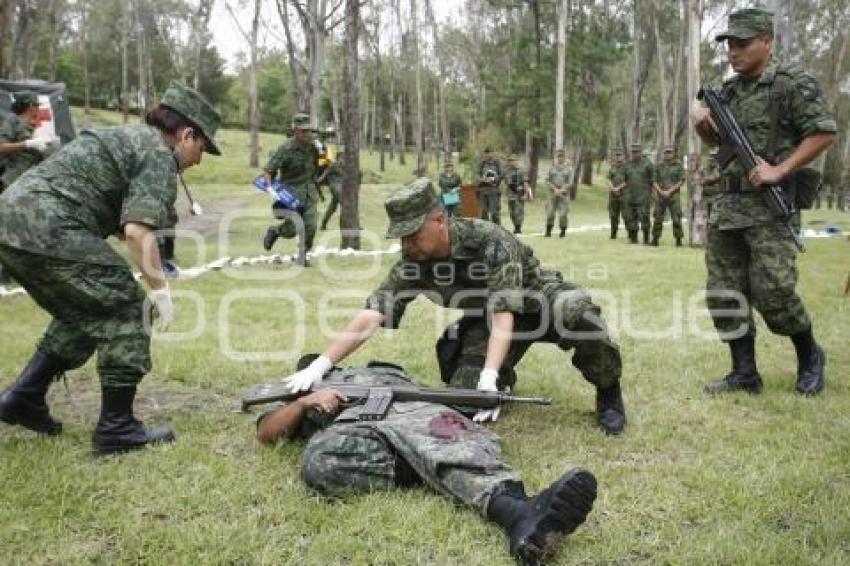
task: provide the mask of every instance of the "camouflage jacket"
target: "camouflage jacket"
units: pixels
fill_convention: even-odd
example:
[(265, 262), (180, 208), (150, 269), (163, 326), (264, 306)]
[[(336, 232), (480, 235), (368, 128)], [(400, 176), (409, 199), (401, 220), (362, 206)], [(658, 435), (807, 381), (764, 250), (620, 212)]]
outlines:
[(565, 190), (568, 188), (573, 176), (572, 167), (566, 163), (562, 165), (553, 164), (547, 172), (547, 181), (552, 189)]
[(295, 138), (291, 138), (277, 148), (264, 168), (266, 172), (278, 178), (282, 184), (289, 185), (297, 189), (304, 189), (315, 185), (316, 172), (318, 167), (319, 153), (313, 142), (299, 143)]
[(0, 243), (31, 252), (64, 259), (106, 265), (125, 265), (124, 261), (104, 239), (119, 232), (125, 224), (131, 222), (143, 224), (155, 229), (173, 227), (172, 216), (177, 193), (177, 164), (172, 151), (158, 130), (148, 126), (136, 126), (87, 130), (45, 162), (29, 170), (0, 196)]
[[(752, 78), (735, 75), (724, 83), (723, 94), (729, 101), (729, 110), (749, 138), (757, 154), (772, 162), (780, 162), (794, 151), (805, 137), (818, 133), (836, 133), (836, 124), (829, 110), (817, 81), (799, 68), (783, 64), (772, 58), (762, 75)], [(736, 229), (776, 221), (764, 202), (760, 192), (749, 191), (738, 193), (723, 193), (717, 199), (711, 213), (710, 223), (722, 229)], [(735, 178), (745, 177), (745, 173), (737, 161), (733, 161), (723, 173), (724, 177)], [(771, 97), (779, 106), (778, 110), (771, 107)], [(773, 122), (772, 116), (777, 116), (775, 134)]]
[(641, 160), (636, 162), (631, 160), (627, 161), (624, 165), (624, 177), (627, 184), (624, 193), (626, 200), (630, 203), (646, 203), (650, 198), (654, 176), (654, 168), (652, 163), (647, 157), (643, 157)]
[(539, 297), (527, 290), (544, 292), (551, 285), (560, 285), (562, 281), (560, 272), (541, 269), (538, 259), (534, 257), (532, 248), (509, 233), (499, 225), (477, 219), (451, 218), (449, 222), (450, 255), (447, 259), (418, 262), (402, 257), (392, 268), (382, 283), (367, 299), (366, 307), (386, 315), (385, 326), (391, 328), (397, 327), (409, 303), (421, 294), (440, 306), (469, 310), (483, 316), (483, 309), (489, 305), (496, 312), (513, 312), (517, 314), (540, 311)]
[(488, 171), (493, 171), (496, 175), (496, 182), (492, 185), (480, 185), (479, 192), (486, 194), (499, 194), (499, 186), (503, 177), (501, 164), (496, 158), (482, 160), (479, 165), (478, 172), (479, 183), (483, 182), (483, 178)]
[(703, 196), (715, 195), (720, 192), (720, 188), (719, 184), (721, 177), (721, 172), (717, 161), (712, 157), (710, 157), (700, 175), (700, 180)]
[(460, 188), (462, 184), (462, 180), (459, 174), (455, 172), (451, 173), (453, 174), (448, 175), (444, 173), (440, 174), (438, 182), (440, 189), (444, 192), (448, 192), (456, 188)]
[(509, 199), (518, 199), (524, 192), (524, 188), (527, 181), (526, 173), (522, 168), (509, 166), (505, 171), (504, 178), (507, 188), (508, 188), (507, 195)]
[[(617, 187), (625, 182), (625, 163), (612, 163), (609, 168), (608, 177), (612, 187)], [(609, 191), (609, 197), (617, 199), (622, 197), (625, 192), (615, 193), (613, 191)]]
[[(28, 169), (42, 161), (43, 157), (41, 153), (33, 149), (27, 149), (0, 155), (0, 191), (9, 186), (22, 174)], [(33, 137), (33, 130), (32, 126), (20, 119), (17, 115), (10, 113), (0, 122), (0, 143), (11, 143), (24, 141)]]
[[(668, 190), (670, 187), (683, 181), (685, 177), (684, 169), (681, 163), (677, 159), (669, 162), (663, 161), (655, 166), (655, 181), (662, 190)], [(680, 193), (678, 192), (673, 195), (675, 197)]]

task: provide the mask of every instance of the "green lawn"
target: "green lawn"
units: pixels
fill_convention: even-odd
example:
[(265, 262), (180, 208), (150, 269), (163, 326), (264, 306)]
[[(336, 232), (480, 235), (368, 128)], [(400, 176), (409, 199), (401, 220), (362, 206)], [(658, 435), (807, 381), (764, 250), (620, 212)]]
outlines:
[[(548, 345), (534, 346), (519, 367), (518, 393), (553, 396), (554, 407), (510, 407), (493, 427), (503, 437), (505, 454), (535, 492), (573, 464), (587, 467), (599, 477), (599, 498), (587, 524), (566, 540), (555, 564), (847, 564), (850, 560), (850, 481), (849, 299), (841, 297), (850, 259), (847, 238), (807, 239), (808, 252), (800, 257), (800, 289), (829, 357), (827, 391), (817, 399), (802, 399), (793, 392), (795, 360), (790, 342), (759, 327), (758, 354), (766, 391), (760, 396), (705, 397), (701, 384), (728, 371), (728, 353), (714, 337), (704, 308), (688, 309), (689, 302), (705, 285), (703, 250), (672, 248), (669, 226), (658, 249), (608, 240), (607, 229), (571, 234), (565, 239), (525, 236), (545, 265), (561, 269), (567, 278), (595, 291), (624, 354), (623, 382), (629, 422), (622, 437), (608, 439), (593, 424), (593, 390), (568, 363), (568, 355)], [(63, 436), (47, 440), (16, 428), (0, 427), (0, 564), (124, 564), (510, 564), (501, 530), (425, 489), (360, 496), (332, 503), (312, 495), (299, 480), (299, 445), (263, 448), (253, 438), (253, 418), (238, 412), (238, 398), (249, 385), (289, 374), (297, 352), (320, 350), (327, 341), (321, 328), (339, 326), (386, 271), (395, 256), (372, 257), (323, 256), (311, 270), (300, 271), (288, 264), (213, 272), (196, 279), (176, 281), (178, 320), (173, 331), (197, 335), (154, 340), (154, 370), (142, 384), (137, 411), (151, 422), (171, 422), (178, 435), (176, 444), (103, 461), (89, 456), (89, 436), (98, 412), (97, 376), (92, 362), (51, 390), (51, 409), (66, 423)], [(185, 177), (208, 214), (180, 225), (198, 230), (203, 247), (186, 238), (178, 240), (178, 262), (186, 268), (221, 256), (263, 255), (259, 240), (268, 221), (268, 202), (248, 184), (258, 170), (247, 166), (247, 134), (223, 131), (223, 158), (209, 158)], [(379, 358), (403, 364), (424, 383), (439, 385), (432, 343), (452, 316), (417, 300), (398, 331), (379, 335), (349, 361), (355, 365)], [(49, 318), (26, 297), (1, 298), (0, 384), (11, 381), (26, 361)], [(362, 224), (377, 236), (364, 240), (365, 249), (387, 248), (382, 198), (397, 184), (409, 179), (409, 169), (390, 162), (386, 173), (377, 174), (377, 156), (363, 152)], [(596, 187), (583, 187), (570, 215), (571, 226), (607, 224), (601, 176)], [(815, 210), (806, 214), (804, 225), (850, 227), (850, 215)], [(526, 232), (543, 230), (543, 194), (527, 208)], [(256, 215), (232, 220), (225, 250), (218, 234), (221, 217), (251, 209)], [(336, 230), (321, 234), (320, 245), (337, 246)], [(263, 157), (281, 137), (263, 134)], [(89, 123), (120, 122), (114, 115), (89, 116)], [(293, 253), (292, 240), (279, 243), (275, 251)], [(318, 308), (323, 299), (336, 312)], [(78, 127), (87, 118), (75, 110)]]

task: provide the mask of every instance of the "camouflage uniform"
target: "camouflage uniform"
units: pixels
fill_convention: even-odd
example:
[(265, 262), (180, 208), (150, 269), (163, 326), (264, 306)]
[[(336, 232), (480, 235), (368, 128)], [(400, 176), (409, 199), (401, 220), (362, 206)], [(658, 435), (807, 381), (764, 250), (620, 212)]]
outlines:
[[(24, 150), (0, 155), (0, 194), (28, 169), (41, 162), (45, 158), (40, 152), (34, 149), (24, 149)], [(11, 112), (0, 124), (0, 143), (14, 143), (32, 139), (34, 130), (32, 126)]]
[(549, 195), (546, 207), (546, 235), (550, 236), (557, 213), (559, 229), (563, 238), (568, 226), (568, 216), (570, 204), (570, 186), (573, 176), (573, 171), (570, 165), (566, 163), (559, 165), (556, 163), (549, 168), (547, 175), (547, 180), (550, 188)]
[(643, 231), (644, 243), (648, 243), (650, 228), (650, 212), (652, 184), (654, 180), (654, 168), (650, 160), (646, 157), (642, 157), (638, 160), (631, 159), (625, 163), (624, 172), (627, 185), (624, 192), (625, 206), (624, 219), (631, 243), (637, 243), (638, 227)]
[(340, 203), (342, 187), (342, 172), (339, 161), (341, 155), (345, 154), (338, 149), (337, 152), (337, 159), (327, 165), (327, 172), (325, 176), (325, 180), (329, 187), (331, 200), (323, 216), (321, 224), (321, 229), (326, 231), (328, 223), (333, 215), (336, 211)]
[[(682, 225), (682, 213), (679, 190), (670, 197), (666, 198), (656, 195), (652, 231), (652, 242), (656, 246), (662, 234), (664, 218), (667, 210), (669, 210), (672, 222), (674, 235), (677, 245), (681, 245), (681, 241), (684, 235)], [(661, 190), (668, 190), (671, 186), (682, 183), (685, 177), (683, 165), (671, 155), (669, 159), (665, 157), (664, 161), (655, 167), (655, 181)]]
[[(490, 221), (496, 224), (501, 224), (501, 219), (500, 215), (501, 209), (501, 197), (500, 184), (503, 177), (501, 165), (497, 159), (493, 157), (485, 157), (480, 163), (478, 172), (479, 182), (478, 194), (479, 204), (481, 211), (481, 219)], [(495, 180), (492, 184), (487, 183), (483, 180), (488, 171), (495, 175)]]
[(721, 170), (715, 158), (717, 152), (712, 152), (707, 161), (706, 165), (701, 174), (700, 180), (702, 192), (702, 200), (705, 205), (706, 218), (710, 218), (712, 206), (720, 191)]
[[(515, 316), (515, 337), (501, 372), (501, 385), (511, 385), (515, 379), (514, 367), (534, 341), (553, 343), (565, 351), (575, 349), (572, 361), (586, 379), (602, 389), (618, 383), (621, 370), (619, 349), (608, 336), (598, 308), (583, 289), (563, 280), (559, 271), (542, 269), (531, 248), (499, 226), (475, 219), (450, 218), (448, 227), (452, 254), (446, 260), (418, 262), (402, 258), (391, 269), (384, 281), (368, 298), (366, 307), (386, 315), (385, 326), (393, 329), (398, 326), (408, 304), (421, 293), (440, 306), (463, 309), (466, 313), (461, 321), (449, 327), (437, 346), (443, 380), (453, 386), (474, 388), (484, 363), (489, 332), (486, 309), (492, 308), (492, 312), (513, 312)], [(524, 338), (517, 333), (540, 329), (536, 336)], [(446, 346), (453, 352), (443, 356)]]
[(526, 173), (523, 169), (514, 165), (509, 165), (506, 169), (504, 177), (507, 188), (507, 199), (511, 220), (514, 226), (514, 233), (521, 233), (522, 225), (524, 221), (524, 210), (525, 200), (527, 197), (525, 188), (527, 181)]
[[(385, 419), (374, 421), (358, 421), (362, 406), (347, 408), (334, 418), (316, 409), (308, 409), (297, 432), (297, 437), (307, 441), (303, 453), (302, 476), (306, 484), (323, 495), (338, 496), (426, 484), (437, 492), (474, 508), (485, 517), (491, 495), (504, 482), (519, 481), (518, 476), (502, 458), (499, 439), (494, 433), (470, 420), (455, 410), (443, 405), (423, 402), (402, 402), (391, 405)], [(410, 377), (400, 368), (371, 363), (367, 368), (335, 369), (324, 376), (329, 381), (350, 383), (354, 385), (411, 385)]]
[[(711, 291), (734, 290), (743, 294), (760, 313), (771, 331), (783, 335), (793, 335), (811, 326), (809, 316), (795, 290), (797, 281), (796, 248), (782, 224), (773, 215), (763, 200), (762, 194), (751, 189), (741, 166), (734, 160), (723, 173), (722, 185), (726, 189), (716, 198), (709, 221), (706, 261), (708, 272), (707, 288)], [(836, 132), (836, 126), (818, 85), (812, 77), (799, 69), (771, 60), (761, 76), (754, 80), (745, 80), (736, 74), (724, 84), (724, 93), (729, 99), (730, 111), (750, 138), (757, 154), (765, 156), (772, 153), (781, 160), (788, 156), (807, 136), (821, 132)], [(755, 328), (750, 309), (742, 316), (730, 316), (725, 309), (738, 307), (736, 300), (709, 297), (708, 305), (713, 314), (715, 327), (722, 333), (732, 333), (746, 324), (746, 334), (754, 334)], [(768, 147), (770, 132), (770, 98), (777, 80), (790, 83), (783, 102), (773, 149)], [(727, 188), (741, 185), (743, 190), (735, 193)]]
[[(625, 219), (626, 212), (624, 202), (625, 196), (624, 197), (625, 186), (620, 192), (616, 193), (612, 190), (609, 190), (608, 201), (608, 208), (611, 230), (611, 239), (616, 239), (621, 213)], [(608, 174), (608, 178), (612, 188), (619, 186), (625, 182), (625, 163), (622, 162), (622, 153), (618, 152), (615, 155), (615, 161), (611, 164)]]
[[(443, 194), (452, 192), (453, 191), (460, 191), (462, 180), (459, 174), (453, 171), (447, 170), (440, 174), (438, 181), (438, 184)], [(460, 204), (446, 205), (444, 201), (444, 205), (449, 215), (454, 217), (455, 211)], [(448, 163), (446, 167), (448, 169), (449, 165)]]
[[(319, 157), (319, 152), (312, 140), (301, 142), (293, 136), (275, 151), (264, 168), (265, 172), (273, 178), (277, 176), (281, 184), (286, 186), (301, 201), (301, 208), (297, 211), (304, 223), (304, 234), (299, 242), (299, 259), (304, 262), (307, 251), (311, 250), (318, 225), (317, 207), (319, 195), (315, 180)], [(292, 222), (285, 220), (280, 225), (269, 227), (266, 236), (287, 237)], [(304, 126), (309, 123), (309, 116), (298, 114), (293, 119), (293, 127)], [(271, 238), (272, 245), (275, 238)]]

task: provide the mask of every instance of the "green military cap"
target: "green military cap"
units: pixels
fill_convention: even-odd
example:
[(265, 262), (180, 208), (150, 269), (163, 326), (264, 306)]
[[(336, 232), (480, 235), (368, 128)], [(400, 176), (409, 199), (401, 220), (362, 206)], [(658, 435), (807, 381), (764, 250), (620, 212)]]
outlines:
[(14, 94), (14, 100), (15, 104), (23, 106), (29, 106), (38, 105), (38, 95), (34, 92), (26, 90), (28, 91), (21, 91)]
[(214, 155), (222, 155), (214, 140), (215, 134), (220, 122), (220, 116), (198, 91), (172, 80), (162, 97), (160, 104), (177, 112), (189, 120), (199, 129), (206, 139), (207, 144), (206, 151)]
[(390, 220), (386, 238), (401, 238), (415, 233), (421, 228), (427, 217), (440, 203), (430, 180), (426, 178), (420, 178), (409, 184), (397, 189), (385, 200), (384, 205)]
[(728, 39), (749, 39), (757, 36), (763, 33), (768, 33), (773, 34), (773, 25), (774, 13), (762, 8), (748, 8), (735, 11), (730, 14), (728, 20), (728, 29), (715, 36), (715, 41), (719, 42)]
[(312, 127), (311, 120), (309, 115), (304, 113), (298, 113), (293, 116), (291, 125), (293, 129), (305, 129), (309, 130), (313, 129)]
[(641, 143), (634, 143), (630, 145), (631, 151), (642, 151), (643, 149), (643, 147)]

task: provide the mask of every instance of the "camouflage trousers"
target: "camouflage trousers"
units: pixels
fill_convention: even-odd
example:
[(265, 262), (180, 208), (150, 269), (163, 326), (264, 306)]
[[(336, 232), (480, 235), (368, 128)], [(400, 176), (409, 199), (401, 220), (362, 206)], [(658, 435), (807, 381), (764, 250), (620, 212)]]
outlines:
[(781, 223), (773, 222), (740, 229), (720, 230), (709, 224), (706, 253), (708, 308), (722, 340), (727, 341), (746, 335), (755, 335), (755, 326), (752, 313), (753, 307), (760, 313), (768, 327), (774, 333), (787, 336), (806, 330), (810, 325), (810, 319), (801, 299), (796, 292), (797, 275), (795, 246)]
[(330, 202), (323, 216), (321, 224), (321, 229), (323, 230), (327, 229), (328, 223), (339, 207), (340, 202), (341, 184), (337, 182), (331, 182), (329, 186), (331, 198)]
[(305, 484), (325, 495), (334, 496), (413, 486), (424, 483), (439, 493), (476, 508), (485, 518), (490, 496), (499, 485), (506, 481), (518, 481), (518, 476), (502, 459), (499, 439), (495, 434), (447, 407), (430, 403), (408, 402), (393, 404), (383, 421), (336, 421), (310, 438), (304, 450), (302, 473)]
[(682, 213), (681, 204), (678, 195), (674, 195), (671, 199), (663, 199), (659, 198), (655, 203), (653, 214), (652, 236), (654, 240), (659, 239), (662, 233), (665, 214), (669, 210), (673, 228), (674, 237), (677, 239), (683, 238), (684, 234), (682, 224)]
[(127, 267), (90, 264), (43, 256), (0, 245), (0, 261), (17, 281), (25, 288), (33, 300), (54, 317), (38, 345), (39, 350), (64, 360), (70, 370), (81, 366), (97, 351), (97, 370), (103, 386), (118, 387), (135, 385), (151, 370), (150, 337), (144, 323), (145, 294)]
[(292, 220), (275, 211), (275, 207), (273, 205), (273, 214), (278, 218), (284, 218), (284, 221), (273, 227), (279, 237), (290, 238), (297, 236), (299, 237), (299, 250), (302, 246), (306, 252), (312, 248), (314, 240), (318, 227), (318, 190), (314, 188), (313, 189), (296, 195), (303, 202), (302, 206), (297, 212), (303, 224), (303, 233), (299, 227), (293, 230)]
[(508, 204), (510, 217), (515, 229), (520, 229), (523, 224), (525, 215), (524, 214), (525, 201), (519, 198), (508, 198)]
[[(560, 282), (541, 293), (541, 308), (540, 312), (515, 315), (512, 341), (500, 372), (499, 387), (513, 386), (516, 380), (515, 368), (532, 344), (539, 342), (555, 344), (564, 351), (573, 350), (572, 363), (587, 381), (600, 388), (607, 388), (619, 383), (622, 367), (619, 349), (609, 336), (599, 307), (593, 304), (590, 297), (584, 290), (570, 283)], [(436, 345), (436, 349), (442, 380), (454, 387), (475, 388), (485, 359), (490, 333), (487, 322), (483, 317), (467, 315), (446, 329)]]
[(546, 206), (546, 226), (550, 227), (554, 226), (556, 214), (557, 215), (559, 228), (565, 230), (568, 226), (568, 216), (570, 205), (570, 197), (569, 192), (560, 195), (551, 190), (549, 196)]
[(490, 221), (496, 224), (501, 224), (501, 196), (500, 192), (490, 193), (479, 192), (478, 196), (479, 206), (481, 210), (481, 219)]
[(619, 227), (621, 213), (625, 217), (625, 206), (622, 198), (614, 196), (609, 193), (608, 210), (611, 227), (615, 232)]
[(629, 233), (637, 233), (639, 228), (648, 237), (650, 230), (650, 201), (637, 203), (629, 202), (624, 203), (623, 216), (624, 222)]

